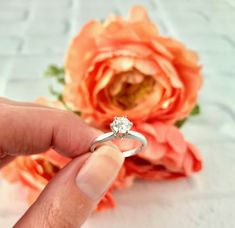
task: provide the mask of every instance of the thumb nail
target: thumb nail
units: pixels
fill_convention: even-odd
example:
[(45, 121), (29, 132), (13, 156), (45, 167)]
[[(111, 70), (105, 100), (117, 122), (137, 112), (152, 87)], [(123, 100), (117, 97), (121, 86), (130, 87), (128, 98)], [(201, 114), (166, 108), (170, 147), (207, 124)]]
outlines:
[(121, 152), (117, 148), (107, 145), (105, 145), (100, 147), (93, 153), (91, 155), (80, 170), (76, 178), (76, 183), (80, 191), (84, 193), (89, 199), (96, 201), (101, 198), (108, 189), (113, 182), (117, 175), (123, 163), (124, 158)]

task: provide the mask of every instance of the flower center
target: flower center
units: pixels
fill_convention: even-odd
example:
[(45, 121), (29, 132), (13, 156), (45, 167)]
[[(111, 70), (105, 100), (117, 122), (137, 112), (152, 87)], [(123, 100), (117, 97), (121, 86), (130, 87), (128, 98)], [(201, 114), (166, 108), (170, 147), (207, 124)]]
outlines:
[(112, 84), (110, 89), (115, 91), (111, 91), (112, 96), (112, 100), (115, 105), (125, 110), (134, 108), (136, 106), (140, 103), (144, 101), (148, 95), (152, 92), (156, 83), (156, 80), (151, 76), (147, 76), (139, 73), (141, 77), (141, 78), (135, 80), (136, 72), (126, 72), (115, 76), (116, 80), (114, 80)]

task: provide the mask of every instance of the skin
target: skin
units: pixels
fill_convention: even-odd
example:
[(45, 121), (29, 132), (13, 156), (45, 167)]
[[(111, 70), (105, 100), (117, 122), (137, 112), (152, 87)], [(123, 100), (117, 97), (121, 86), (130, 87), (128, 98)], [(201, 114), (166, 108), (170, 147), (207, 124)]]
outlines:
[[(85, 124), (79, 117), (72, 113), (31, 103), (16, 102), (4, 98), (0, 98), (0, 124), (2, 131), (0, 131), (0, 168), (12, 161), (17, 155), (27, 155), (44, 152), (50, 148), (54, 149), (59, 153), (65, 156), (73, 158), (71, 162), (56, 175), (46, 187), (37, 200), (26, 212), (14, 227), (80, 227), (92, 212), (98, 201), (102, 198), (103, 194), (94, 200), (85, 192), (80, 190), (76, 182), (76, 178), (85, 163), (92, 155), (89, 151), (90, 144), (94, 138), (98, 136), (100, 132)], [(116, 147), (111, 144), (105, 144), (97, 149), (96, 153), (104, 154), (112, 152), (112, 156), (104, 156), (107, 163), (113, 162), (116, 158), (120, 160), (120, 152)], [(118, 173), (123, 161), (116, 162), (113, 169), (117, 169), (112, 173)], [(110, 181), (114, 178), (114, 174), (110, 177)], [(106, 191), (108, 186), (105, 186)]]

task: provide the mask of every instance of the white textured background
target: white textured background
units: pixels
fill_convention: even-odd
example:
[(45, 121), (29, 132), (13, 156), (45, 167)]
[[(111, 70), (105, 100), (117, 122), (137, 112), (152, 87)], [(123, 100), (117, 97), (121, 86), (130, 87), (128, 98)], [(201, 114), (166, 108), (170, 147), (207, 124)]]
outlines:
[[(48, 89), (49, 79), (43, 79), (41, 75), (46, 66), (51, 63), (62, 64), (65, 50), (69, 40), (87, 20), (95, 18), (101, 19), (112, 13), (126, 15), (132, 5), (138, 3), (144, 5), (148, 10), (151, 17), (159, 26), (164, 34), (178, 38), (199, 52), (204, 70), (205, 83), (200, 95), (200, 104), (202, 108), (202, 114), (198, 117), (193, 118), (183, 129), (187, 138), (199, 146), (204, 158), (204, 171), (190, 179), (183, 179), (178, 181), (149, 183), (145, 182), (139, 182), (131, 189), (116, 193), (118, 205), (115, 210), (97, 214), (90, 218), (85, 227), (110, 228), (127, 228), (131, 227), (146, 228), (158, 227), (165, 228), (231, 228), (235, 227), (235, 98), (235, 0), (133, 0), (4, 0), (0, 0), (0, 95), (14, 99), (31, 101), (40, 96), (49, 96)], [(0, 180), (0, 228), (10, 227), (25, 210), (26, 206), (22, 199), (25, 193), (21, 190), (17, 192), (15, 188)]]

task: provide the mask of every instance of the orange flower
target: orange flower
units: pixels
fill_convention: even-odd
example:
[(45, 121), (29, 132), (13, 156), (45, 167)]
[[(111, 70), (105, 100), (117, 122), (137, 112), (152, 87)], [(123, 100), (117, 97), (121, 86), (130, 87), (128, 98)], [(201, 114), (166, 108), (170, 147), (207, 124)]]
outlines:
[(82, 111), (82, 117), (89, 123), (99, 128), (107, 127), (115, 115), (120, 116), (126, 116), (135, 123), (150, 121), (161, 121), (167, 123), (173, 123), (189, 115), (196, 103), (197, 94), (202, 81), (197, 55), (193, 52), (189, 50), (181, 43), (173, 39), (164, 37), (160, 35), (158, 30), (150, 20), (145, 10), (141, 6), (136, 6), (131, 10), (127, 21), (120, 17), (111, 17), (103, 23), (96, 21), (92, 21), (85, 25), (82, 30), (73, 40), (68, 50), (65, 64), (66, 74), (66, 80), (64, 94), (64, 98), (67, 103), (77, 109)]
[(9, 181), (13, 183), (18, 181), (29, 188), (29, 194), (28, 198), (30, 203), (32, 203), (43, 189), (50, 179), (66, 164), (67, 164), (70, 159), (61, 156), (51, 149), (46, 152), (47, 153), (28, 156), (20, 156), (18, 157), (8, 165), (1, 170), (1, 175)]
[[(48, 183), (58, 172), (62, 168), (71, 160), (60, 155), (51, 149), (45, 153), (36, 155), (26, 156), (19, 156), (7, 166), (1, 170), (1, 175), (11, 183), (19, 182), (24, 186), (28, 187), (28, 201), (31, 205), (34, 202), (44, 188)], [(125, 178), (125, 167), (123, 167), (119, 173), (119, 174), (109, 191), (107, 192), (97, 206), (96, 210), (99, 211), (109, 208), (115, 207), (115, 202), (112, 193), (114, 189), (127, 187), (132, 184), (133, 177)]]
[[(137, 154), (137, 155), (126, 159), (125, 162), (126, 176), (138, 177), (140, 178), (153, 180), (168, 179), (187, 176), (191, 176), (195, 172), (200, 171), (202, 167), (202, 163), (200, 154), (196, 147), (191, 144), (186, 142), (182, 134), (179, 129), (174, 126), (165, 124), (158, 122), (154, 122), (150, 124), (144, 123), (134, 127), (134, 131), (135, 130), (144, 134), (148, 141), (148, 147), (145, 152)], [(130, 148), (136, 147), (136, 141), (128, 141), (124, 143), (119, 141), (115, 143), (117, 143), (122, 150), (126, 150)]]

